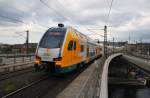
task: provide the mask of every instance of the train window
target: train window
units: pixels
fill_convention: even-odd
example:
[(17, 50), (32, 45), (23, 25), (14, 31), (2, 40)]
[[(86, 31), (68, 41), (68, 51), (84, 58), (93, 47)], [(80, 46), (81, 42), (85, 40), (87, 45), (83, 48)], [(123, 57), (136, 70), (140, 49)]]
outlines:
[(74, 50), (76, 50), (76, 41), (74, 41)]
[(58, 28), (52, 28), (48, 30), (44, 35), (41, 40), (39, 44), (39, 47), (46, 48), (61, 48), (61, 46), (62, 46), (66, 31), (66, 28), (60, 28), (62, 29)]
[(68, 50), (73, 50), (73, 41), (69, 41), (68, 46)]
[(85, 51), (84, 50), (84, 45), (81, 45), (81, 52)]

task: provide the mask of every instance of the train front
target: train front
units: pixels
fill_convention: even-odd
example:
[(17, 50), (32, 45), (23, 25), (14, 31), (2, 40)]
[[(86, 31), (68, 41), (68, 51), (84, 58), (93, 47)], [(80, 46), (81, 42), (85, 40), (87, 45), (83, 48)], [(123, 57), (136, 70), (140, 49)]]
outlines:
[(42, 69), (48, 72), (55, 72), (55, 69), (60, 66), (56, 66), (60, 64), (58, 63), (61, 63), (62, 57), (61, 58), (61, 53), (63, 46), (64, 38), (65, 40), (66, 29), (67, 28), (63, 27), (59, 26), (61, 27), (51, 28), (48, 30), (46, 32), (43, 36), (37, 48), (35, 60), (34, 66), (36, 70), (40, 70)]

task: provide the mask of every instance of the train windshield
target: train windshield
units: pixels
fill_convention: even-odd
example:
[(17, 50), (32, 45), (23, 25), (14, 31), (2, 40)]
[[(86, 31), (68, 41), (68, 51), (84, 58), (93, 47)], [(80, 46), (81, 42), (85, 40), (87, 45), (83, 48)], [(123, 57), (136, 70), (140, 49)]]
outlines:
[(48, 30), (44, 35), (40, 42), (39, 47), (44, 48), (61, 48), (61, 46), (62, 46), (66, 31), (66, 28), (52, 28)]

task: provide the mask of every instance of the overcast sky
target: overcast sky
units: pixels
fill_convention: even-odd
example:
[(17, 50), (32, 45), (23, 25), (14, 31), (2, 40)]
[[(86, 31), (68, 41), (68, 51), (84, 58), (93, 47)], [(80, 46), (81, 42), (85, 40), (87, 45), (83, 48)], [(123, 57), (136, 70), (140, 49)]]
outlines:
[[(16, 32), (20, 33), (24, 36), (26, 36), (25, 30), (26, 32), (27, 28), (30, 32), (30, 42), (38, 42), (43, 34), (48, 28), (48, 27), (57, 26), (58, 23), (63, 23), (67, 26), (72, 26), (76, 28), (78, 30), (85, 34), (89, 34), (90, 37), (94, 39), (98, 39), (102, 40), (103, 38), (100, 36), (95, 34), (98, 33), (102, 35), (103, 35), (103, 30), (102, 30), (104, 25), (108, 24), (108, 40), (112, 40), (112, 37), (115, 37), (115, 40), (120, 41), (124, 41), (129, 39), (129, 34), (132, 42), (137, 40), (139, 41), (141, 40), (146, 42), (150, 42), (150, 0), (114, 0), (108, 23), (107, 24), (108, 17), (107, 17), (110, 4), (111, 0), (42, 0), (47, 6), (43, 4), (40, 0), (0, 0), (0, 43), (7, 43), (14, 44), (23, 43), (25, 42), (25, 38), (21, 36), (19, 36)], [(87, 30), (88, 28), (93, 29), (94, 33)]]

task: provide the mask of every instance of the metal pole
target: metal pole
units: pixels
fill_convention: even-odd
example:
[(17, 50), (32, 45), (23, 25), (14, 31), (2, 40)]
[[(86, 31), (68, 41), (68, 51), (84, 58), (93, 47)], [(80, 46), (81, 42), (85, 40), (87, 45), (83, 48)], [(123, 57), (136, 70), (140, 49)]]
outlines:
[(114, 36), (113, 38), (113, 55), (114, 53)]
[(29, 50), (28, 52), (29, 44), (28, 46), (29, 42), (29, 30), (25, 31), (27, 32), (27, 36), (26, 43), (26, 52), (28, 55)]
[(128, 46), (128, 41), (126, 41), (126, 55), (128, 51), (128, 50), (127, 47), (128, 49), (127, 44)]
[(143, 53), (143, 44), (142, 46), (143, 42), (142, 44), (142, 38), (141, 40), (141, 56)]
[(104, 56), (108, 57), (107, 56), (107, 26), (105, 24), (104, 29)]
[(129, 45), (130, 43), (131, 38), (130, 35), (130, 31), (129, 33)]

